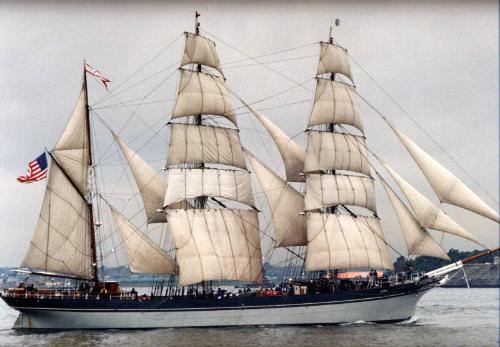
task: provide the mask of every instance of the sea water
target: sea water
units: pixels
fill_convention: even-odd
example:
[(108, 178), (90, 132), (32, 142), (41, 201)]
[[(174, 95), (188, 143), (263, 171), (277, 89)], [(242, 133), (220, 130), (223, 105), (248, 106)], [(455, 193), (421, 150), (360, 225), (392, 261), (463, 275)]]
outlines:
[(492, 288), (475, 288), (471, 289), (453, 288), (439, 288), (430, 291), (422, 298), (417, 306), (416, 315), (409, 321), (396, 324), (374, 324), (359, 322), (335, 326), (283, 327), (207, 328), (192, 328), (141, 330), (66, 331), (42, 333), (11, 330), (18, 313), (0, 302), (0, 346), (53, 346), (58, 347), (103, 346), (252, 346), (278, 347), (327, 346), (453, 346), (499, 346), (499, 290)]

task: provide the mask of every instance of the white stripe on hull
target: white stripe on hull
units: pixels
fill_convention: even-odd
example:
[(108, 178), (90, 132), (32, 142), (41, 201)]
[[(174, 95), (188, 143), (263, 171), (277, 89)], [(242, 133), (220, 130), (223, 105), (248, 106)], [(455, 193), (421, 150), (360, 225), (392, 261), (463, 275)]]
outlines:
[(373, 322), (380, 321), (394, 321), (408, 319), (414, 315), (417, 301), (423, 295), (424, 291), (415, 293), (376, 300), (318, 305), (259, 308), (259, 309), (248, 308), (219, 310), (215, 309), (201, 312), (193, 311), (121, 311), (49, 310), (51, 309), (29, 311), (21, 313), (14, 328), (67, 329), (134, 329), (180, 327), (240, 326), (253, 325), (277, 325), (334, 324), (361, 321)]

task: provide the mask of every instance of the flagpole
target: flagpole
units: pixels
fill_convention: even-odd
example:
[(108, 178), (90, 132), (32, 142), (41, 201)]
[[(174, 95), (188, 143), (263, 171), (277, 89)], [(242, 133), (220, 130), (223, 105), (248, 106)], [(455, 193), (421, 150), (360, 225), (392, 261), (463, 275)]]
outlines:
[[(99, 291), (99, 277), (97, 261), (97, 257), (96, 236), (93, 209), (92, 192), (90, 192), (89, 198), (87, 202), (87, 205), (90, 218), (89, 217), (90, 236), (92, 256), (92, 275), (95, 288), (94, 290)], [(83, 85), (85, 96), (86, 124), (87, 141), (88, 145), (88, 166), (91, 171), (92, 169), (93, 162), (92, 159), (92, 148), (90, 128), (90, 123), (89, 106), (88, 99), (87, 76), (86, 62), (83, 58)]]

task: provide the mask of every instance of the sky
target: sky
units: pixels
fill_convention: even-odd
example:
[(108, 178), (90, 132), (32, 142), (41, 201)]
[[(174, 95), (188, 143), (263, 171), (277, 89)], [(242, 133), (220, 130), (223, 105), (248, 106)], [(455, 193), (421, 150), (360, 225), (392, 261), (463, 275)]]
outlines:
[[(218, 1), (156, 2), (112, 1), (88, 2), (28, 1), (0, 3), (0, 179), (2, 190), (0, 205), (0, 266), (15, 266), (20, 263), (29, 244), (42, 202), (46, 182), (24, 185), (16, 182), (16, 177), (25, 173), (27, 162), (55, 144), (69, 117), (81, 87), (83, 58), (112, 80), (110, 97), (98, 81), (89, 80), (89, 100), (96, 113), (158, 170), (165, 164), (168, 133), (165, 126), (172, 108), (178, 81), (178, 67), (182, 52), (184, 31), (192, 30), (195, 10), (201, 12), (202, 33), (215, 41), (229, 87), (248, 102), (256, 102), (285, 90), (291, 90), (254, 105), (305, 148), (304, 130), (309, 115), (320, 41), (327, 40), (329, 27), (337, 17), (342, 24), (334, 29), (334, 37), (354, 58), (352, 69), (358, 92), (425, 150), (452, 171), (498, 212), (499, 179), (498, 150), (499, 79), (498, 34), (498, 2), (388, 2), (230, 2)], [(360, 100), (368, 146), (435, 203), (440, 202), (408, 154), (376, 113)], [(94, 115), (98, 167), (102, 163), (103, 183), (118, 205), (131, 214), (140, 207), (138, 202), (126, 203), (127, 196), (134, 187), (128, 175), (119, 174), (120, 160), (108, 131)], [(238, 117), (243, 144), (273, 168), (283, 173), (278, 152), (259, 124), (246, 113)], [(498, 246), (498, 224), (456, 207), (440, 205), (445, 212), (490, 247)], [(403, 254), (405, 249), (398, 222), (381, 187), (377, 187), (377, 205), (387, 239)], [(468, 241), (434, 232), (445, 248), (476, 249), (475, 245)], [(411, 119), (380, 90), (377, 84), (402, 106)], [(457, 161), (473, 178), (473, 182), (447, 155)], [(281, 52), (259, 58), (266, 66), (248, 58)], [(117, 107), (123, 101), (128, 107)], [(424, 129), (429, 138), (412, 120)]]

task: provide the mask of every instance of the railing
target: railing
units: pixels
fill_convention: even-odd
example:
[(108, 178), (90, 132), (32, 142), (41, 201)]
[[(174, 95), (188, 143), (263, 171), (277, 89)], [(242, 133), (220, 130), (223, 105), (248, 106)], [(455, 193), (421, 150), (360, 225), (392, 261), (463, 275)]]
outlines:
[(91, 299), (114, 300), (135, 300), (139, 299), (146, 300), (150, 300), (152, 297), (145, 295), (138, 296), (129, 292), (125, 292), (118, 295), (116, 294), (103, 293), (97, 294), (83, 293), (78, 291), (70, 292), (51, 291), (41, 290), (34, 291), (22, 290), (18, 290), (8, 289), (4, 291), (2, 295), (6, 297), (21, 298), (50, 299), (62, 299), (60, 300), (69, 299)]
[[(155, 299), (170, 299), (191, 297), (196, 298), (209, 297), (200, 293), (188, 293), (184, 294), (179, 288), (173, 291), (175, 294), (166, 293), (166, 295), (160, 296), (139, 295), (136, 293), (123, 291), (119, 294), (102, 292), (98, 294), (84, 292), (72, 289), (71, 290), (39, 289), (32, 290), (25, 288), (17, 288), (13, 289), (4, 289), (2, 296), (17, 298), (54, 299), (69, 300), (81, 299), (118, 300), (139, 300), (143, 301)], [(355, 286), (350, 290), (361, 290), (363, 289), (391, 287), (418, 282), (423, 276), (428, 274), (414, 272), (410, 274), (395, 274), (390, 276), (376, 277), (356, 277), (348, 279), (343, 279), (349, 281)], [(216, 298), (226, 298), (237, 297), (241, 295), (273, 296), (284, 295), (291, 295), (285, 290), (278, 293), (273, 292), (272, 295), (265, 292), (262, 288), (256, 291), (241, 293), (233, 293), (226, 291), (219, 297), (220, 293), (213, 293), (212, 297)]]

